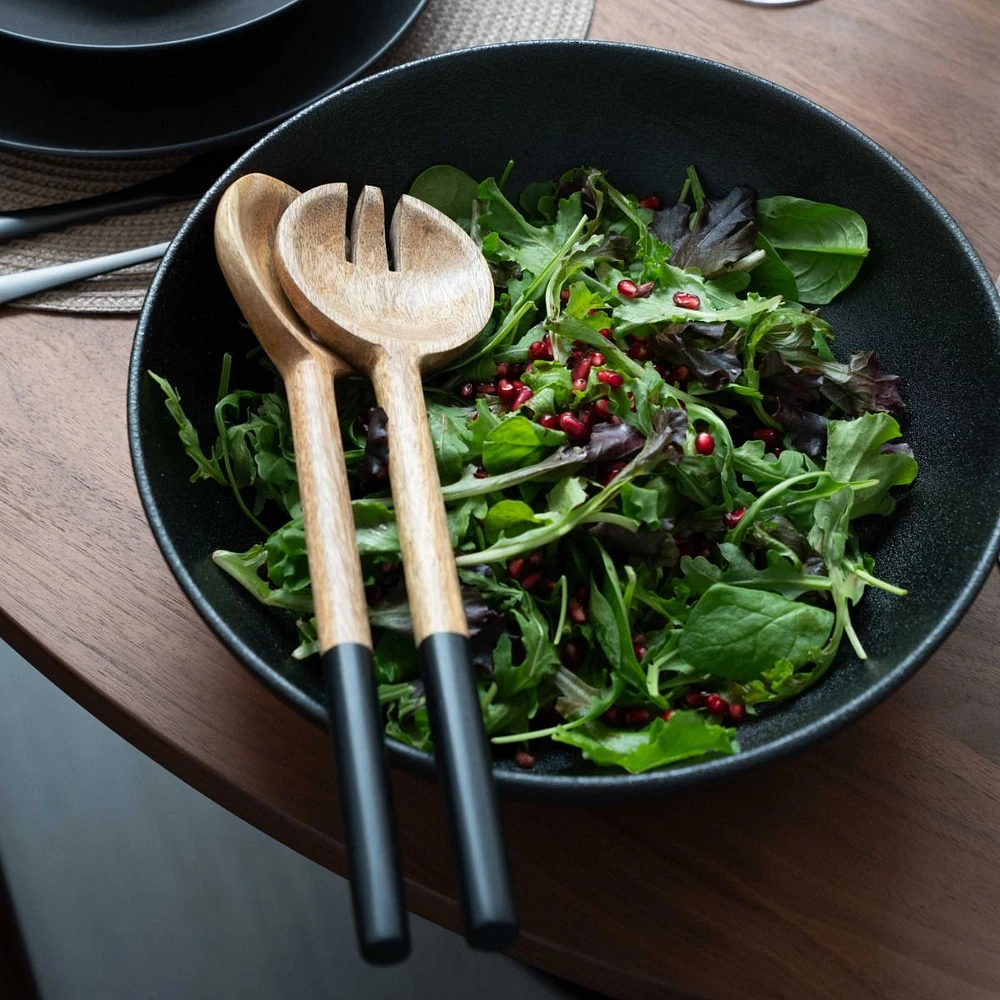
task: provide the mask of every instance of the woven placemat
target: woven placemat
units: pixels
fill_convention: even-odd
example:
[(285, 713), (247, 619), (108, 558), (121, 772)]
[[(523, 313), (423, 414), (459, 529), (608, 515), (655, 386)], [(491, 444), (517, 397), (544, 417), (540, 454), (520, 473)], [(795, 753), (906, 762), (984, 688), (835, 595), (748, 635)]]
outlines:
[[(377, 68), (408, 62), (427, 55), (493, 42), (551, 38), (583, 38), (589, 26), (595, 0), (430, 0), (414, 28)], [(61, 202), (123, 188), (173, 170), (188, 158), (183, 156), (155, 159), (77, 159), (0, 151), (0, 211)], [(153, 209), (0, 244), (0, 274), (102, 255), (170, 240), (195, 202), (178, 202)], [(138, 313), (157, 262), (153, 262), (48, 291), (17, 302), (18, 307), (58, 311), (99, 313)]]

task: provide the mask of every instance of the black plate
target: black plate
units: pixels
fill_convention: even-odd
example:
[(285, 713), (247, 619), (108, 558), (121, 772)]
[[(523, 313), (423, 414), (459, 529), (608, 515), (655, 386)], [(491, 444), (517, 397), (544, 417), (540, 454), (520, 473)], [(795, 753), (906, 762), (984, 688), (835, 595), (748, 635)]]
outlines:
[(61, 47), (88, 47), (111, 48), (179, 44), (240, 29), (275, 13), (301, 0), (29, 0), (0, 0), (0, 32), (29, 40)]
[[(870, 541), (881, 575), (911, 591), (904, 600), (871, 590), (857, 610), (856, 623), (871, 659), (858, 662), (846, 642), (836, 667), (814, 690), (740, 729), (743, 754), (634, 776), (590, 767), (571, 750), (544, 751), (532, 773), (498, 762), (500, 787), (549, 799), (660, 791), (741, 770), (814, 742), (870, 709), (920, 666), (957, 622), (985, 579), (1000, 537), (1000, 299), (973, 249), (941, 206), (895, 159), (851, 126), (793, 93), (743, 72), (685, 55), (621, 45), (554, 42), (483, 48), (425, 60), (353, 85), (308, 109), (255, 146), (213, 188), (188, 219), (157, 273), (138, 326), (129, 380), (130, 440), (138, 485), (156, 538), (183, 588), (217, 634), (261, 679), (312, 719), (325, 721), (316, 665), (293, 661), (294, 627), (284, 615), (266, 611), (213, 566), (209, 555), (216, 546), (242, 550), (258, 539), (227, 493), (212, 484), (189, 484), (190, 468), (159, 390), (145, 374), (149, 368), (173, 381), (206, 440), (214, 439), (211, 417), (222, 351), (241, 358), (251, 344), (213, 258), (214, 205), (225, 186), (240, 175), (261, 170), (303, 189), (332, 180), (382, 185), (390, 204), (429, 163), (452, 162), (481, 177), (499, 171), (511, 156), (517, 161), (513, 187), (585, 162), (610, 168), (614, 182), (626, 190), (672, 192), (693, 161), (710, 191), (748, 182), (761, 194), (788, 193), (842, 204), (860, 211), (870, 226), (872, 253), (854, 286), (825, 312), (834, 325), (839, 353), (874, 347), (886, 369), (903, 374), (908, 411), (904, 429), (921, 463), (920, 477), (892, 520)], [(393, 762), (431, 773), (429, 756), (391, 743)], [(601, 114), (580, 109), (579, 80), (600, 81)], [(244, 364), (233, 374), (236, 387), (253, 378), (254, 365)], [(635, 95), (655, 95), (635, 114)]]
[(246, 28), (181, 46), (104, 50), (81, 48), (61, 50), (0, 34), (0, 145), (38, 152), (86, 156), (151, 155), (227, 146), (258, 137), (269, 127), (354, 78), (393, 45), (412, 24), (427, 0), (368, 0), (364, 3), (332, 3), (328, 0), (302, 0)]

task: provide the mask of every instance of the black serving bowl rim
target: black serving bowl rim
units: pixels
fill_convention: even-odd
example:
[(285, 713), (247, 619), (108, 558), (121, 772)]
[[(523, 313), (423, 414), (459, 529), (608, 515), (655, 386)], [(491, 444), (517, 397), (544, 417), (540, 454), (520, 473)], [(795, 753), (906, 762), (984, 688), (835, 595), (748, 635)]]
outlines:
[[(1000, 294), (970, 242), (943, 206), (903, 164), (863, 132), (818, 104), (778, 84), (738, 68), (690, 54), (625, 43), (585, 40), (551, 40), (503, 43), (430, 56), (361, 80), (317, 101), (269, 133), (239, 158), (205, 195), (185, 221), (168, 250), (154, 278), (136, 329), (128, 380), (128, 424), (131, 455), (138, 488), (154, 536), (178, 581), (202, 617), (233, 653), (265, 683), (315, 723), (326, 725), (326, 714), (232, 633), (226, 622), (204, 598), (172, 544), (152, 497), (149, 476), (139, 437), (139, 390), (144, 374), (140, 364), (143, 341), (149, 333), (151, 305), (169, 275), (178, 246), (214, 204), (225, 188), (245, 172), (242, 167), (261, 145), (271, 142), (297, 119), (359, 87), (378, 86), (380, 81), (429, 63), (476, 59), (478, 53), (500, 50), (616, 49), (624, 55), (641, 52), (724, 73), (802, 104), (854, 142), (864, 144), (912, 188), (953, 235), (987, 290), (997, 321), (1000, 326)], [(910, 653), (867, 690), (821, 718), (767, 744), (726, 757), (714, 758), (633, 775), (620, 772), (580, 775), (557, 775), (493, 768), (501, 792), (539, 800), (602, 801), (661, 793), (732, 775), (782, 757), (829, 737), (880, 703), (921, 667), (962, 618), (984, 583), (1000, 548), (1000, 509), (998, 505), (989, 540), (962, 590), (943, 612), (936, 625)], [(432, 755), (388, 739), (391, 762), (424, 776), (433, 774)]]

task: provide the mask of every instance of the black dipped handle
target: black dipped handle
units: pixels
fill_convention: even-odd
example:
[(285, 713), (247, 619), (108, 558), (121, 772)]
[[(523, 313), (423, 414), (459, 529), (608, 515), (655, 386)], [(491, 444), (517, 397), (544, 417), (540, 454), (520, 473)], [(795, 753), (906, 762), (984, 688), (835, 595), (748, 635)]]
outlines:
[(409, 954), (410, 944), (390, 789), (381, 712), (379, 708), (372, 653), (366, 645), (347, 643), (330, 648), (321, 657), (334, 749), (356, 927), (362, 956), (371, 963), (383, 965), (401, 961)]
[(484, 950), (498, 950), (512, 943), (517, 935), (517, 919), (492, 771), (492, 763), (485, 735), (478, 696), (466, 638), (457, 633), (436, 633), (425, 638), (418, 648), (437, 763), (451, 828), (468, 944)]

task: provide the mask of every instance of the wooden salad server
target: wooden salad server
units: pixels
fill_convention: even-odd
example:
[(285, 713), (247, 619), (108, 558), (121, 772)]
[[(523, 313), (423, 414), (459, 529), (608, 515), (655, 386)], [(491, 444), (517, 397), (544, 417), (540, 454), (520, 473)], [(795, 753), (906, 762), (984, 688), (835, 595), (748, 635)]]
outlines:
[(387, 254), (383, 200), (379, 188), (364, 187), (354, 211), (349, 245), (347, 239), (348, 190), (344, 183), (314, 188), (297, 199), (282, 216), (276, 242), (278, 272), (288, 298), (318, 339), (371, 378), (379, 405), (386, 411), (391, 489), (399, 532), (405, 580), (424, 682), (437, 764), (450, 821), (468, 940), (473, 946), (497, 950), (512, 941), (518, 931), (488, 748), (467, 643), (468, 631), (423, 396), (421, 374), (457, 354), (488, 322), (495, 297), (488, 265), (473, 240), (455, 223), (425, 203), (404, 195), (394, 211), (389, 237), (392, 267)]
[(334, 747), (355, 917), (362, 953), (367, 960), (381, 964), (402, 960), (409, 952), (409, 934), (389, 784), (382, 718), (377, 696), (370, 630), (333, 385), (334, 378), (350, 372), (352, 368), (312, 338), (284, 296), (274, 264), (274, 241), (280, 217), (300, 193), (273, 177), (253, 173), (237, 180), (224, 192), (215, 215), (215, 244), (218, 261), (234, 298), (265, 352), (281, 374), (288, 398), (321, 657)]

